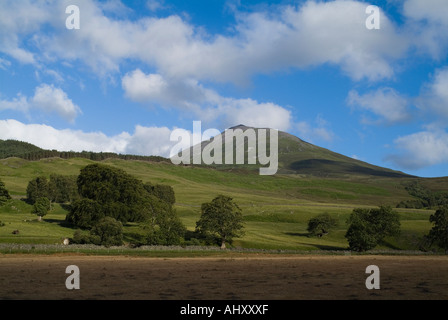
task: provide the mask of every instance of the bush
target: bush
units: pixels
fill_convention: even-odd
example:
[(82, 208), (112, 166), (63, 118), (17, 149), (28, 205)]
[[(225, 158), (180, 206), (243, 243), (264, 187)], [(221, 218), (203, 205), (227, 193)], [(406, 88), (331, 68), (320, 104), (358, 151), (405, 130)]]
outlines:
[(327, 213), (326, 213), (319, 215), (309, 220), (308, 225), (307, 231), (311, 233), (310, 234), (314, 236), (319, 235), (317, 236), (322, 236), (329, 233), (330, 229), (331, 229), (336, 226), (337, 226), (337, 220), (332, 217)]

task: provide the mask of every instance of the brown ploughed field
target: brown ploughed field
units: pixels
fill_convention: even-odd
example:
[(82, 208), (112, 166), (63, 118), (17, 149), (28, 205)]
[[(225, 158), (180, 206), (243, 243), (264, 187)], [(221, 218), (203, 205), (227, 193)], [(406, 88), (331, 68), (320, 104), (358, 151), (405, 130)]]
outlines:
[[(370, 256), (252, 255), (233, 257), (157, 258), (126, 256), (50, 255), (25, 255), (6, 254), (0, 256), (0, 299), (60, 300), (64, 299), (85, 300), (89, 299), (106, 300), (114, 299), (127, 300), (325, 300), (360, 300), (383, 299), (408, 300), (418, 299), (435, 300), (448, 299), (448, 256)], [(64, 273), (68, 265), (77, 265), (80, 271), (80, 290), (68, 290), (65, 283), (70, 274)], [(377, 265), (380, 271), (380, 289), (367, 290), (365, 282), (368, 276), (365, 269), (370, 265)]]

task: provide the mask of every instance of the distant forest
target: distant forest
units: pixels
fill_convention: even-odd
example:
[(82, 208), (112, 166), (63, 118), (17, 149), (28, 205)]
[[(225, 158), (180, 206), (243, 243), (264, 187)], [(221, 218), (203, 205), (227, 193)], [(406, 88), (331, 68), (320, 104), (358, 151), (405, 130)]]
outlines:
[(101, 161), (107, 159), (139, 160), (144, 161), (158, 162), (169, 161), (169, 159), (158, 156), (150, 156), (128, 155), (119, 154), (108, 152), (99, 152), (81, 151), (83, 152), (66, 151), (48, 150), (42, 149), (32, 144), (15, 140), (0, 140), (0, 159), (3, 159), (11, 157), (15, 157), (32, 161), (36, 161), (47, 158), (57, 157), (65, 159), (78, 158), (83, 158), (95, 161)]

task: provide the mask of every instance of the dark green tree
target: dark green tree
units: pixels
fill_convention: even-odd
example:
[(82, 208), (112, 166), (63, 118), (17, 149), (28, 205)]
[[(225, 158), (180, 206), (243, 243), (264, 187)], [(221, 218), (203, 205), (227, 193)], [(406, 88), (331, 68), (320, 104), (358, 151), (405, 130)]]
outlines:
[(316, 236), (316, 235), (321, 236), (328, 234), (331, 229), (337, 226), (337, 220), (331, 216), (327, 213), (324, 213), (312, 218), (308, 221), (308, 225), (307, 230), (311, 235)]
[(141, 222), (148, 218), (148, 210), (146, 207), (151, 200), (141, 181), (136, 179), (123, 170), (100, 164), (89, 165), (82, 169), (77, 181), (78, 189), (80, 196), (96, 202), (106, 208), (106, 215), (111, 216), (123, 223), (132, 222)]
[(119, 246), (123, 244), (123, 228), (122, 223), (118, 221), (111, 217), (106, 216), (97, 222), (90, 231), (90, 234), (94, 242), (98, 242), (98, 244), (108, 247), (113, 246)]
[(0, 206), (4, 205), (7, 201), (11, 199), (11, 197), (7, 189), (6, 188), (5, 184), (0, 179)]
[(89, 229), (93, 227), (97, 222), (105, 216), (103, 207), (97, 202), (93, 200), (87, 199), (82, 199), (75, 202), (71, 205), (71, 209), (66, 217), (66, 221), (80, 228), (85, 229)]
[(144, 184), (144, 186), (148, 193), (153, 195), (162, 200), (172, 205), (174, 205), (176, 200), (175, 199), (175, 193), (172, 187), (168, 185), (159, 184), (153, 185), (149, 182)]
[(67, 176), (56, 174), (52, 174), (50, 177), (49, 184), (48, 188), (49, 198), (52, 202), (61, 203), (71, 202), (76, 200), (79, 198), (77, 184), (76, 182), (77, 178), (76, 176)]
[[(152, 188), (148, 191), (143, 182), (128, 174), (123, 170), (100, 164), (93, 164), (82, 169), (77, 180), (78, 191), (83, 200), (74, 202), (66, 220), (78, 227), (86, 229), (91, 228), (101, 219), (107, 216), (120, 221), (123, 225), (129, 222), (136, 222), (147, 231), (146, 239), (149, 244), (179, 244), (184, 236), (185, 230), (173, 207), (171, 201), (166, 201), (156, 196), (153, 190), (162, 190), (163, 188)], [(159, 193), (167, 195), (170, 191)], [(175, 198), (173, 194), (171, 199)]]
[(92, 164), (94, 165), (89, 165), (82, 169), (78, 177), (77, 182), (79, 194), (83, 197), (97, 201), (102, 204), (116, 202), (132, 205), (141, 200), (142, 195), (148, 194), (146, 193), (141, 181), (128, 174), (123, 170), (100, 164)]
[(448, 250), (448, 205), (438, 209), (435, 213), (430, 216), (429, 220), (433, 225), (427, 236), (426, 236), (430, 243), (430, 246), (434, 244), (447, 252)]
[(158, 210), (153, 206), (155, 214), (152, 219), (148, 220), (147, 244), (152, 245), (176, 245), (181, 244), (182, 240), (185, 235), (186, 229), (172, 207), (165, 202), (160, 201), (158, 204)]
[(38, 216), (38, 220), (41, 221), (43, 216), (47, 215), (50, 210), (51, 206), (50, 200), (49, 199), (45, 197), (41, 197), (36, 200), (33, 206), (33, 208), (32, 213), (36, 214)]
[(366, 251), (374, 248), (387, 236), (397, 236), (400, 232), (400, 223), (398, 213), (388, 206), (382, 206), (374, 209), (355, 208), (348, 220), (349, 226), (345, 236), (349, 243), (350, 250), (357, 251)]
[(201, 207), (201, 215), (200, 219), (196, 224), (196, 230), (203, 234), (209, 233), (219, 238), (222, 250), (226, 248), (226, 242), (231, 242), (234, 237), (240, 237), (244, 235), (244, 228), (242, 212), (238, 205), (234, 202), (232, 198), (224, 195), (219, 195), (209, 203), (203, 203)]
[(49, 185), (48, 180), (45, 176), (41, 176), (34, 179), (29, 182), (26, 191), (27, 196), (27, 200), (30, 204), (34, 204), (38, 198), (45, 198), (43, 197), (49, 198)]

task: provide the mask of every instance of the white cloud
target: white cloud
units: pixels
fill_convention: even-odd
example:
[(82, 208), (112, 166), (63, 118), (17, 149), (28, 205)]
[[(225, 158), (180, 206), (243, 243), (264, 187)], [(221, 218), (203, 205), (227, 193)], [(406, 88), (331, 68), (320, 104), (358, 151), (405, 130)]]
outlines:
[(273, 103), (260, 103), (252, 99), (243, 99), (223, 98), (221, 102), (217, 108), (206, 110), (208, 115), (216, 119), (222, 118), (221, 122), (224, 127), (228, 127), (236, 125), (243, 124), (247, 126), (263, 128), (271, 128), (285, 131), (289, 129), (291, 124), (291, 112), (288, 110), (280, 106)]
[(329, 142), (333, 141), (335, 136), (333, 132), (327, 127), (329, 126), (328, 122), (319, 115), (315, 120), (314, 124), (304, 121), (298, 122), (295, 126), (299, 137), (303, 140), (307, 141), (311, 143), (315, 143), (318, 141), (322, 141)]
[(448, 132), (441, 130), (435, 130), (431, 131), (427, 130), (404, 136), (397, 138), (394, 142), (397, 149), (401, 150), (401, 154), (389, 155), (386, 160), (391, 161), (403, 168), (415, 170), (425, 167), (444, 163), (448, 163)]
[(146, 155), (158, 155), (166, 157), (170, 157), (170, 151), (174, 144), (170, 140), (170, 136), (172, 131), (166, 127), (145, 127), (138, 125), (135, 128), (134, 134), (130, 137), (128, 141), (125, 149), (125, 153), (129, 154)]
[(403, 7), (406, 16), (416, 19), (426, 19), (434, 23), (439, 23), (448, 25), (447, 17), (448, 15), (448, 3), (444, 0), (427, 0), (423, 1), (419, 0), (406, 0)]
[(39, 31), (40, 27), (51, 19), (50, 7), (48, 2), (41, 1), (39, 2), (27, 0), (20, 1), (8, 0), (0, 1), (0, 51), (5, 53), (22, 63), (36, 63), (34, 54), (21, 47), (23, 38)]
[(419, 0), (406, 0), (403, 5), (403, 13), (408, 19), (407, 31), (413, 42), (417, 48), (424, 52), (428, 52), (432, 56), (437, 59), (443, 58), (448, 46), (448, 2), (444, 0), (427, 0), (423, 1)]
[(149, 9), (154, 12), (158, 10), (162, 9), (166, 6), (164, 6), (164, 1), (156, 0), (148, 0), (146, 5), (148, 9)]
[(448, 118), (448, 67), (437, 70), (436, 71), (432, 82), (424, 86), (420, 95), (416, 100), (417, 106), (422, 110), (432, 115), (436, 115), (437, 117), (441, 117), (445, 123)]
[(143, 103), (155, 103), (168, 106), (190, 108), (211, 99), (210, 95), (216, 95), (213, 91), (205, 89), (199, 85), (197, 81), (190, 79), (167, 79), (159, 74), (145, 74), (139, 68), (127, 74), (122, 78), (122, 86), (127, 97), (133, 101)]
[(401, 95), (395, 90), (391, 88), (381, 88), (376, 91), (370, 92), (360, 96), (357, 91), (354, 90), (350, 91), (346, 102), (355, 109), (359, 109), (368, 111), (379, 117), (379, 120), (373, 121), (364, 119), (364, 123), (380, 123), (384, 122), (390, 124), (408, 121), (411, 117), (409, 109), (409, 102), (407, 98)]
[(31, 101), (32, 105), (48, 113), (54, 112), (69, 122), (73, 122), (76, 117), (81, 113), (81, 109), (76, 105), (72, 101), (62, 89), (56, 88), (52, 85), (43, 84), (36, 88), (34, 96)]
[(27, 113), (29, 109), (29, 103), (27, 97), (24, 96), (18, 93), (17, 97), (16, 97), (11, 100), (0, 100), (0, 111), (3, 110), (12, 110)]
[(170, 140), (171, 130), (165, 127), (150, 127), (136, 126), (134, 133), (123, 132), (114, 136), (108, 136), (101, 132), (85, 132), (78, 130), (65, 129), (61, 130), (56, 129), (50, 126), (39, 124), (25, 124), (15, 120), (0, 120), (0, 140), (12, 139), (29, 142), (45, 149), (55, 149), (61, 151), (74, 151), (79, 152), (83, 151), (106, 152), (110, 152), (126, 154), (147, 155), (155, 155), (169, 157), (171, 148), (175, 145)]
[(191, 79), (187, 80), (167, 79), (158, 74), (145, 74), (139, 69), (125, 75), (122, 80), (122, 86), (127, 97), (134, 101), (147, 104), (157, 103), (166, 106), (174, 107), (194, 114), (201, 120), (209, 124), (220, 120), (219, 126), (228, 127), (240, 124), (244, 124), (248, 126), (273, 128), (281, 130), (286, 130), (290, 127), (291, 115), (290, 111), (280, 106), (273, 103), (261, 103), (251, 99), (238, 99), (221, 96), (213, 90), (205, 88), (196, 81)]
[[(226, 81), (237, 83), (246, 82), (253, 74), (328, 64), (339, 66), (354, 80), (366, 79), (375, 80), (392, 77), (394, 73), (391, 63), (405, 54), (409, 44), (409, 37), (404, 37), (382, 11), (381, 29), (373, 32), (365, 28), (366, 4), (357, 0), (321, 2), (308, 1), (298, 7), (277, 5), (276, 10), (247, 13), (236, 13), (237, 23), (233, 27), (233, 35), (206, 34), (202, 28), (193, 26), (178, 16), (170, 16), (162, 18), (142, 18), (136, 21), (125, 19), (114, 19), (108, 16), (105, 7), (117, 8), (118, 1), (109, 1), (101, 5), (91, 0), (76, 0), (82, 10), (82, 28), (75, 31), (65, 30), (65, 15), (59, 13), (73, 0), (43, 2), (25, 2), (24, 8), (13, 1), (1, 1), (0, 10), (7, 19), (0, 24), (0, 50), (19, 60), (33, 62), (39, 55), (39, 60), (58, 59), (71, 61), (80, 60), (101, 74), (119, 70), (120, 62), (128, 58), (136, 59), (156, 68), (157, 72), (169, 78)], [(32, 52), (23, 49), (25, 40), (30, 37), (40, 52)], [(54, 27), (44, 34), (39, 31), (44, 23)], [(149, 1), (149, 6), (157, 9), (161, 1)], [(29, 21), (16, 14), (24, 12)], [(22, 26), (18, 21), (28, 21)]]
[(0, 100), (0, 110), (12, 110), (22, 112), (28, 114), (30, 110), (38, 109), (47, 113), (57, 113), (60, 117), (72, 123), (78, 115), (82, 113), (80, 108), (75, 104), (73, 102), (62, 89), (53, 87), (53, 85), (43, 84), (35, 88), (35, 92), (33, 97), (29, 98), (20, 94), (11, 100)]

